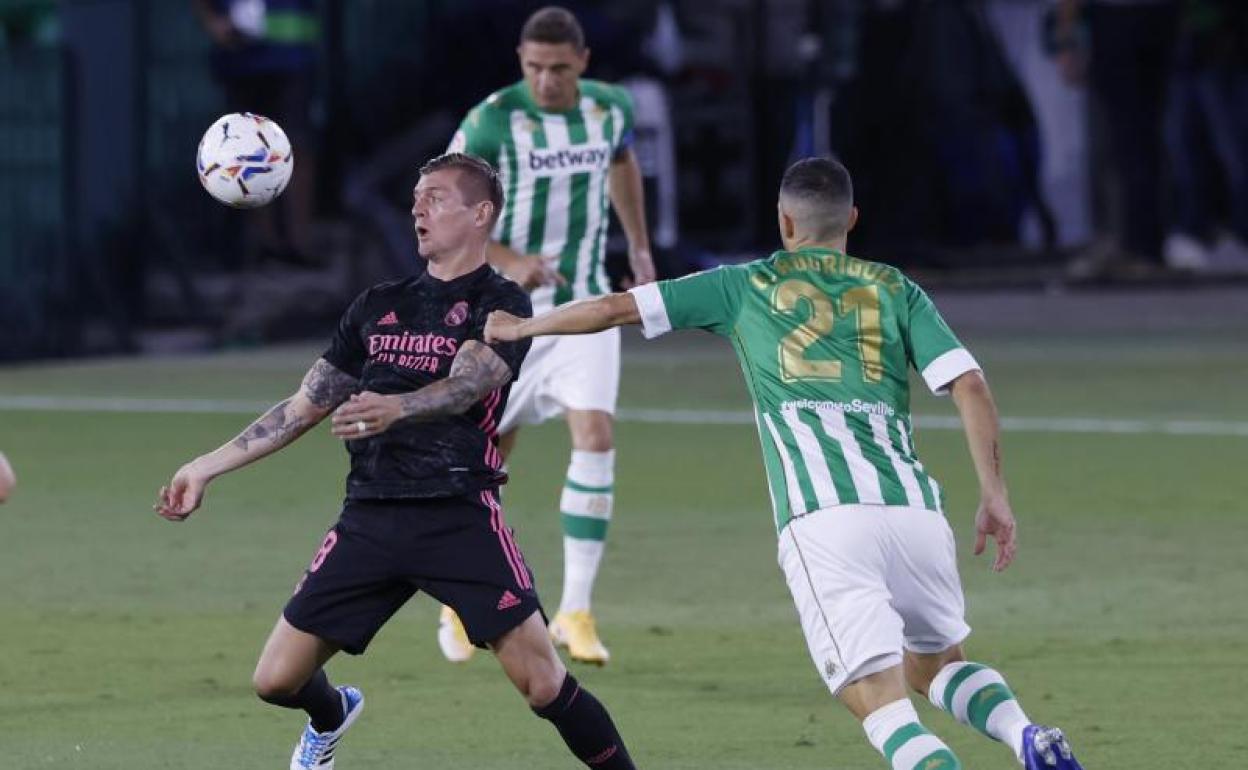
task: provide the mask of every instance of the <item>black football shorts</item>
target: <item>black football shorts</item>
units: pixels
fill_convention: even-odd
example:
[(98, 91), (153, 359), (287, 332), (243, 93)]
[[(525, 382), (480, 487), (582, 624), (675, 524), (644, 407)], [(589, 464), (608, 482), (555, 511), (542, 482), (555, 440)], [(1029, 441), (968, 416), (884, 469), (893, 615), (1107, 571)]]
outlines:
[(483, 647), (526, 620), (534, 611), (542, 612), (533, 577), (516, 544), (513, 531), (506, 525), (495, 489), (452, 498), (347, 501), (338, 520), (325, 537), (283, 611), (284, 617), (293, 627), (325, 639), (351, 654), (362, 654), (377, 631), (419, 589), (458, 612), (471, 642)]

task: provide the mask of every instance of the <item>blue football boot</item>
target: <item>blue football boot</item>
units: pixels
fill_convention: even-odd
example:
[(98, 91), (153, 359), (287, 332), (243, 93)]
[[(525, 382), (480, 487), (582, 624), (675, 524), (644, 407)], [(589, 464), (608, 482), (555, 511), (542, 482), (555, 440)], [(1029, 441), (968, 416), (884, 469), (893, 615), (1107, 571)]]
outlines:
[(1030, 725), (1024, 729), (1023, 738), (1022, 754), (1025, 770), (1084, 770), (1079, 762), (1074, 758), (1072, 749), (1060, 729), (1041, 725)]

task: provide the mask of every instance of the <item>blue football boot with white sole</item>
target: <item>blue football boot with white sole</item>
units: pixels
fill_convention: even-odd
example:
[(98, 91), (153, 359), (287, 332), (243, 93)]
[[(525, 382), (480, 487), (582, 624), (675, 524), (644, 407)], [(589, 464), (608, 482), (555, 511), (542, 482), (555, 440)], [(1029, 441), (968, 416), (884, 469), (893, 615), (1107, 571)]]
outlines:
[(359, 689), (349, 686), (343, 686), (338, 688), (343, 700), (345, 718), (342, 723), (335, 731), (317, 732), (309, 720), (291, 757), (290, 770), (333, 770), (336, 750), (340, 740), (362, 711), (364, 704), (364, 697)]

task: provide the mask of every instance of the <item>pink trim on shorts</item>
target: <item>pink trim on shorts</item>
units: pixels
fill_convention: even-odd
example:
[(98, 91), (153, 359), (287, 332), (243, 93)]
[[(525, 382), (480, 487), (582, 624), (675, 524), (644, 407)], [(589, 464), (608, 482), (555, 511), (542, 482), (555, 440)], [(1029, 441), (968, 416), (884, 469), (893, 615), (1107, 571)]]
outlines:
[(481, 495), (481, 500), (491, 511), (491, 528), (498, 535), (501, 546), (518, 584), (521, 588), (531, 590), (532, 586), (527, 567), (503, 518), (503, 513), (501, 505), (490, 490), (482, 490)]

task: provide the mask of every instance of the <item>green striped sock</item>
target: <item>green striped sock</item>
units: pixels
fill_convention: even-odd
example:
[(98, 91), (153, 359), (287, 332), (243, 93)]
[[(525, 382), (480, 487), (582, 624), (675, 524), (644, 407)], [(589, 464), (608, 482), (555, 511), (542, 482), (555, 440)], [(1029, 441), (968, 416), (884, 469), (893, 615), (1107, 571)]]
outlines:
[(961, 763), (948, 747), (938, 738), (932, 734), (919, 722), (913, 706), (908, 699), (902, 699), (881, 708), (869, 715), (862, 723), (870, 741), (885, 758), (892, 770), (961, 770)]
[(959, 722), (973, 728), (984, 735), (1004, 743), (1019, 754), (1023, 732), (1030, 722), (1002, 676), (993, 669), (978, 663), (956, 662), (945, 666), (934, 679), (929, 690), (929, 699), (936, 707), (949, 713)]
[(601, 541), (605, 540), (611, 516), (613, 504), (613, 484), (594, 486), (579, 483), (569, 478), (565, 482), (560, 503), (563, 531), (566, 536), (578, 539)]
[(560, 608), (561, 612), (586, 611), (590, 609), (591, 595), (605, 547), (605, 542), (613, 509), (613, 479), (614, 451), (592, 452), (573, 450), (560, 501), (561, 518), (564, 536), (564, 585)]

